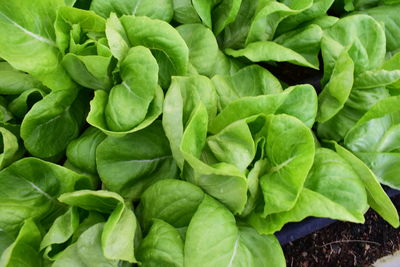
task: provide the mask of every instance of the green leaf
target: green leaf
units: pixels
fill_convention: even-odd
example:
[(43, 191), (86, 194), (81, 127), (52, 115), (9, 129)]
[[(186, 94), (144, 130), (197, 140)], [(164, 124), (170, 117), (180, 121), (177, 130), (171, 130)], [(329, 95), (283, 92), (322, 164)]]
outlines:
[(280, 22), (276, 31), (278, 35), (282, 33), (296, 28), (303, 23), (309, 21), (320, 18), (327, 13), (328, 10), (334, 1), (332, 0), (314, 0), (311, 6), (303, 11), (285, 18)]
[(212, 16), (213, 24), (212, 26), (215, 36), (218, 36), (226, 27), (227, 26), (233, 22), (237, 16), (239, 12), (242, 1), (243, 0), (222, 0), (214, 9), (212, 12)]
[(56, 247), (58, 244), (62, 244), (68, 241), (72, 236), (77, 229), (79, 225), (79, 215), (78, 210), (74, 207), (70, 207), (67, 212), (60, 216), (56, 219), (51, 227), (45, 235), (42, 240), (40, 244), (40, 250), (45, 249), (44, 253), (44, 257), (51, 260), (55, 260), (58, 255), (53, 253), (57, 253)]
[(224, 162), (236, 166), (240, 171), (244, 172), (253, 160), (255, 156), (256, 152), (256, 148), (251, 131), (245, 120), (241, 120), (233, 123), (226, 127), (217, 134), (207, 138), (207, 144), (211, 151), (219, 162)]
[(22, 93), (33, 88), (42, 88), (43, 86), (41, 83), (30, 75), (15, 69), (9, 64), (6, 62), (0, 62), (0, 93), (7, 95), (17, 95)]
[(314, 66), (319, 66), (319, 61), (318, 56), (320, 49), (320, 44), (323, 33), (321, 27), (314, 24), (312, 24), (305, 27), (299, 28), (281, 35), (273, 41), (298, 53)]
[[(111, 213), (104, 226), (101, 236), (101, 245), (104, 255), (108, 259), (119, 260), (123, 260), (131, 262), (136, 262), (134, 254), (134, 239), (136, 228), (136, 219), (133, 212), (128, 205), (125, 204), (123, 198), (119, 195), (113, 192), (103, 191), (96, 191), (82, 190), (64, 194), (59, 197), (59, 201), (72, 206), (76, 206), (91, 211), (95, 211), (103, 213)], [(68, 249), (58, 259), (62, 258)], [(85, 234), (83, 233), (80, 238)], [(79, 244), (79, 239), (77, 243)]]
[(261, 234), (272, 234), (281, 229), (286, 224), (290, 222), (299, 222), (309, 216), (318, 217), (329, 218), (337, 220), (346, 221), (357, 223), (363, 223), (365, 219), (356, 217), (340, 205), (332, 201), (320, 194), (311, 190), (304, 188), (297, 201), (295, 206), (291, 210), (284, 212), (269, 215), (265, 219), (259, 216), (260, 215), (253, 212), (247, 220), (247, 222)]
[(129, 50), (129, 42), (125, 30), (122, 25), (115, 13), (111, 13), (109, 17), (106, 22), (106, 34), (108, 43), (113, 56), (119, 60), (123, 60)]
[(132, 133), (120, 138), (112, 137), (108, 137), (97, 147), (96, 156), (97, 169), (101, 179), (107, 189), (114, 191), (129, 199), (139, 199), (143, 191), (153, 183), (161, 179), (172, 178), (176, 177), (177, 173), (177, 167), (170, 150), (168, 141), (166, 137), (159, 121), (138, 132)]
[(212, 22), (211, 13), (214, 7), (220, 3), (221, 2), (223, 2), (220, 0), (192, 0), (192, 3), (194, 8), (204, 24), (209, 28), (212, 28)]
[(275, 34), (276, 29), (281, 21), (288, 16), (296, 14), (310, 7), (313, 1), (307, 0), (300, 1), (290, 2), (290, 6), (285, 5), (285, 4), (273, 1), (264, 1), (262, 8), (261, 6), (252, 20), (247, 37), (245, 43), (246, 46), (251, 43), (261, 41), (271, 41)]
[(91, 125), (99, 129), (107, 135), (117, 137), (121, 137), (126, 135), (143, 129), (147, 127), (155, 121), (159, 116), (162, 112), (162, 107), (164, 98), (162, 89), (157, 86), (155, 90), (155, 95), (153, 100), (150, 104), (147, 111), (146, 117), (139, 124), (132, 128), (128, 130), (124, 131), (115, 131), (109, 128), (105, 120), (106, 116), (105, 112), (105, 108), (108, 102), (108, 95), (106, 91), (100, 90), (95, 91), (95, 96), (90, 103), (90, 111), (87, 117), (87, 122)]
[(182, 75), (186, 74), (188, 65), (189, 55), (188, 49), (185, 42), (176, 30), (166, 22), (145, 17), (121, 16), (120, 20), (125, 30), (131, 46), (136, 46), (141, 45), (148, 48), (162, 51), (168, 58), (172, 67), (172, 73), (175, 75)]
[(397, 82), (400, 80), (400, 66), (398, 66), (396, 70), (387, 70), (383, 69), (375, 71), (367, 71), (359, 74), (355, 79), (354, 84), (354, 88), (357, 89), (374, 88), (387, 86)]
[(34, 88), (27, 90), (23, 92), (17, 97), (9, 104), (8, 109), (12, 112), (14, 116), (20, 119), (23, 119), (26, 114), (32, 107), (35, 103), (41, 100), (42, 100), (45, 95), (45, 94), (42, 90)]
[[(96, 14), (92, 11), (84, 10), (82, 9), (64, 6), (59, 8), (56, 21), (54, 26), (55, 30), (57, 45), (60, 50), (64, 53), (68, 48), (72, 44), (76, 43), (75, 45), (81, 43), (81, 39), (80, 35), (83, 33), (90, 35), (91, 34), (96, 34), (104, 36), (105, 26), (105, 20), (101, 17)], [(73, 46), (70, 47), (70, 52), (73, 52)], [(77, 35), (74, 39), (74, 34)]]
[(5, 2), (0, 8), (0, 56), (9, 62), (15, 68), (22, 71), (27, 72), (40, 81), (48, 87), (55, 90), (73, 88), (73, 83), (60, 63), (61, 54), (56, 44), (55, 31), (53, 26), (58, 8), (64, 5), (64, 0), (41, 0), (22, 4), (21, 0), (13, 0)]
[(393, 5), (386, 5), (378, 6), (364, 10), (362, 12), (372, 17), (379, 22), (383, 23), (385, 31), (386, 39), (386, 45), (387, 51), (394, 51), (400, 48), (400, 43), (397, 37), (400, 33), (399, 28), (400, 23), (400, 19), (397, 12), (400, 6), (398, 2), (394, 1), (397, 4)]
[(314, 65), (308, 61), (300, 54), (290, 49), (271, 41), (260, 41), (251, 43), (243, 49), (235, 50), (230, 49), (226, 49), (225, 52), (227, 54), (234, 57), (245, 57), (251, 61), (254, 62), (268, 61), (289, 62), (298, 65), (318, 69), (318, 66)]
[(400, 148), (400, 96), (394, 96), (392, 97), (388, 97), (376, 103), (357, 123), (347, 134), (345, 138), (345, 146), (354, 152), (390, 152)]
[(237, 72), (231, 75), (215, 75), (212, 80), (219, 96), (219, 103), (220, 109), (224, 109), (229, 104), (234, 101), (246, 96), (254, 96), (278, 93), (282, 91), (282, 87), (278, 79), (271, 74), (268, 70), (257, 65), (251, 65), (241, 69)]
[[(350, 56), (354, 63), (354, 71), (356, 75), (365, 71), (378, 69), (382, 64), (384, 59), (385, 53), (385, 34), (381, 25), (371, 17), (364, 15), (351, 15), (341, 19), (330, 28), (324, 32), (324, 36), (331, 38), (337, 46), (336, 51), (333, 51), (331, 46), (325, 50), (325, 46), (324, 42), (330, 39), (323, 38), (321, 46), (322, 46), (324, 65), (324, 79), (331, 76), (330, 73), (336, 60), (335, 57), (339, 56), (341, 51), (347, 49)], [(333, 54), (333, 60), (328, 57), (328, 54)]]
[(198, 75), (192, 75), (194, 76), (182, 77), (173, 77), (170, 87), (166, 94), (163, 110), (163, 119), (162, 121), (166, 136), (168, 137), (173, 155), (179, 167), (183, 168), (183, 157), (178, 146), (180, 146), (184, 129), (196, 105), (201, 102), (205, 105), (209, 117), (211, 118), (215, 117), (217, 110), (217, 95), (211, 82), (208, 78)]
[(350, 152), (341, 146), (335, 143), (335, 149), (339, 155), (347, 161), (362, 180), (365, 186), (367, 192), (368, 200), (368, 204), (381, 216), (394, 227), (399, 227), (399, 216), (397, 211), (394, 205), (381, 186), (378, 180), (372, 171), (358, 158)]
[(214, 73), (214, 70), (217, 58), (217, 55), (219, 51), (217, 42), (212, 32), (207, 28), (201, 24), (186, 24), (178, 27), (176, 29), (182, 37), (186, 43), (189, 49), (189, 63), (192, 64), (199, 74), (204, 75), (211, 77)]
[(102, 250), (101, 241), (104, 225), (103, 223), (99, 223), (92, 226), (82, 233), (78, 240), (67, 248), (57, 259), (52, 266), (56, 267), (71, 266), (82, 267), (93, 266), (116, 267), (118, 266), (118, 261), (114, 260), (107, 259), (104, 255)]
[(155, 219), (153, 224), (149, 232), (146, 236), (142, 241), (138, 249), (138, 258), (143, 266), (158, 266), (179, 267), (183, 267), (183, 261), (184, 263), (183, 254), (183, 249), (184, 245), (179, 233), (176, 229), (167, 223), (161, 220)]
[(176, 228), (181, 228), (189, 225), (191, 219), (204, 197), (203, 191), (198, 187), (190, 183), (179, 180), (166, 179), (157, 182), (152, 185), (143, 193), (138, 210), (139, 218), (144, 231), (147, 232), (150, 228), (153, 219), (163, 220), (163, 221)]
[[(228, 207), (234, 213), (239, 213), (244, 209), (247, 197), (247, 184), (246, 179), (243, 173), (233, 165), (221, 163), (211, 166), (200, 160), (201, 153), (205, 146), (208, 120), (207, 111), (201, 101), (193, 112), (182, 137), (182, 141), (180, 147), (182, 153), (187, 164), (183, 169), (183, 177), (188, 181), (197, 185), (210, 195), (217, 199)], [(231, 192), (229, 195), (224, 192)]]
[(33, 218), (38, 220), (42, 220), (43, 224), (51, 223), (59, 213), (64, 211), (64, 206), (56, 200), (60, 194), (78, 189), (91, 187), (91, 182), (88, 177), (78, 174), (58, 165), (47, 162), (34, 158), (24, 158), (14, 163), (0, 172), (0, 198), (1, 202), (0, 211), (0, 228), (8, 231), (15, 231), (25, 219)]
[(135, 1), (127, 0), (93, 0), (91, 2), (90, 9), (94, 11), (98, 14), (107, 19), (113, 11), (117, 16), (128, 15), (145, 16), (150, 18), (163, 20), (168, 22), (172, 19), (173, 13), (173, 7), (172, 0), (163, 0), (155, 2), (150, 0), (133, 0)]
[(156, 61), (149, 49), (141, 46), (130, 48), (127, 55), (120, 64), (120, 71), (122, 80), (122, 84), (114, 86), (110, 91), (107, 104), (105, 107), (105, 120), (109, 128), (114, 131), (119, 132), (128, 131), (136, 126), (144, 120), (148, 112), (149, 106), (153, 100), (156, 93), (158, 78), (158, 66)]
[(328, 140), (332, 140), (339, 141), (344, 139), (344, 137), (347, 133), (366, 112), (378, 101), (389, 96), (389, 92), (384, 88), (376, 88), (372, 89), (365, 89), (359, 90), (355, 89), (351, 91), (350, 95), (343, 108), (333, 117), (329, 120), (323, 123), (318, 124), (317, 133), (320, 138)]
[(26, 115), (21, 125), (21, 136), (24, 141), (25, 147), (32, 155), (43, 158), (49, 158), (57, 155), (63, 152), (66, 148), (69, 142), (77, 137), (86, 115), (86, 109), (87, 93), (82, 91), (78, 93), (63, 90), (53, 92), (34, 105)]
[(0, 132), (2, 136), (2, 142), (1, 140), (2, 148), (2, 152), (0, 155), (0, 170), (3, 169), (8, 166), (15, 161), (22, 157), (22, 155), (24, 151), (23, 147), (19, 147), (19, 143), (17, 137), (11, 132), (5, 128), (1, 127), (0, 128)]
[(120, 260), (131, 262), (136, 262), (134, 251), (134, 241), (137, 223), (136, 218), (133, 212), (129, 207), (122, 203), (120, 203), (112, 213), (105, 224), (104, 227), (101, 240), (104, 256), (109, 259)]
[(260, 178), (260, 185), (263, 193), (265, 205), (264, 206), (263, 217), (275, 213), (287, 211), (293, 208), (301, 192), (308, 173), (312, 166), (314, 159), (315, 147), (312, 132), (299, 120), (294, 117), (281, 114), (283, 115), (271, 115), (267, 117), (267, 121), (265, 129), (262, 133), (266, 138), (266, 156), (269, 162), (269, 169), (267, 173)]
[(19, 233), (15, 241), (5, 250), (1, 256), (0, 261), (0, 265), (5, 267), (20, 266), (35, 267), (39, 267), (43, 266), (42, 259), (39, 253), (39, 247), (41, 239), (41, 235), (40, 231), (36, 225), (32, 220), (26, 220)]
[(328, 83), (327, 83), (318, 97), (318, 101), (319, 109), (317, 117), (317, 121), (322, 123), (330, 119), (338, 113), (343, 107), (349, 96), (353, 86), (353, 82), (354, 64), (352, 60), (346, 51), (343, 51), (337, 60)]
[(173, 0), (174, 16), (174, 20), (182, 24), (186, 24), (197, 23), (201, 22), (201, 21), (193, 5), (191, 0)]
[(102, 132), (95, 128), (89, 127), (83, 134), (76, 139), (70, 142), (67, 148), (66, 154), (69, 162), (70, 163), (81, 170), (93, 174), (97, 174), (96, 161), (96, 152), (98, 145), (107, 137)]
[(91, 89), (98, 90), (109, 90), (112, 85), (112, 81), (109, 75), (109, 71), (111, 60), (111, 56), (108, 57), (96, 55), (91, 55), (81, 56), (69, 53), (63, 57), (62, 63), (64, 67), (67, 71), (71, 78), (80, 85)]
[(240, 227), (236, 226), (235, 218), (225, 207), (210, 197), (206, 196), (199, 207), (192, 219), (187, 230), (185, 246), (185, 256), (184, 260), (185, 266), (198, 266), (205, 262), (210, 266), (285, 266), (285, 260), (282, 251), (276, 238), (272, 236), (259, 235), (255, 230), (247, 227)]
[(287, 88), (282, 92), (277, 94), (263, 95), (252, 97), (242, 97), (226, 106), (211, 123), (209, 129), (210, 133), (217, 133), (232, 122), (249, 117), (254, 115), (263, 114), (267, 115), (272, 114), (288, 114), (296, 117), (300, 119), (309, 127), (313, 126), (317, 110), (317, 97), (314, 88), (310, 85), (298, 85)]
[(366, 191), (362, 180), (354, 170), (350, 164), (338, 154), (331, 150), (323, 148), (317, 148), (313, 166), (309, 173), (305, 183), (305, 187), (322, 195), (345, 208), (356, 218), (363, 220), (363, 215), (367, 210), (368, 208)]

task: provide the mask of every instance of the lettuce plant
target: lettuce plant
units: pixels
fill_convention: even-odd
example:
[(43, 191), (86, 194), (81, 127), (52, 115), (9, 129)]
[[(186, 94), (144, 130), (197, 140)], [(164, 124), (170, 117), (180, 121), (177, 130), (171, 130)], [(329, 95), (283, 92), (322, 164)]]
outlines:
[[(399, 226), (399, 215), (381, 184), (400, 190), (400, 57), (398, 1), (270, 0), (38, 0), (34, 1), (8, 0), (0, 5), (0, 266), (172, 266), (179, 267), (216, 266), (285, 266), (285, 259), (275, 233), (291, 222), (298, 222), (309, 216), (323, 217), (363, 224), (365, 212), (371, 207), (394, 228)], [(307, 84), (308, 73), (314, 73), (321, 83)]]

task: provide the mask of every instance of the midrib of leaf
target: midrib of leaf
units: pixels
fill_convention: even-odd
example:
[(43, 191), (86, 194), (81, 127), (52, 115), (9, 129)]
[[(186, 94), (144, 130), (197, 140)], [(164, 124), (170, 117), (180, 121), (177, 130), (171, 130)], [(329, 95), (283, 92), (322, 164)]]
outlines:
[(290, 158), (278, 165), (274, 166), (271, 168), (269, 173), (278, 172), (280, 172), (278, 171), (287, 165), (292, 161), (294, 160), (294, 157), (292, 157)]
[(26, 34), (41, 42), (43, 42), (49, 44), (50, 46), (57, 47), (56, 43), (53, 41), (49, 39), (34, 33), (25, 28), (17, 23), (6, 15), (4, 13), (0, 12), (0, 17), (2, 17), (11, 24)]
[(51, 201), (57, 204), (58, 204), (58, 202), (46, 192), (44, 191), (39, 187), (30, 181), (23, 177), (18, 177), (20, 178), (31, 186), (42, 195), (44, 196)]
[(167, 156), (156, 157), (158, 158), (146, 159), (139, 159), (141, 160), (137, 159), (128, 160), (125, 162), (149, 162), (147, 163), (158, 161), (165, 159), (172, 158), (172, 155), (165, 155)]
[(142, 0), (137, 0), (134, 7), (133, 6), (132, 15), (136, 15), (137, 10), (142, 2)]
[(233, 266), (233, 262), (236, 257), (237, 253), (237, 251), (239, 244), (239, 234), (235, 242), (233, 252), (228, 265), (227, 267), (231, 267)]

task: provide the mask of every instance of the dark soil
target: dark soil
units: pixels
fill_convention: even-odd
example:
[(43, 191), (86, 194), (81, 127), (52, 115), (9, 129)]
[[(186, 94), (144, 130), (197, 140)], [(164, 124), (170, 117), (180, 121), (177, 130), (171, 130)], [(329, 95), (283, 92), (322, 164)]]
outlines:
[[(321, 230), (307, 236), (303, 238), (282, 246), (285, 254), (288, 267), (311, 267), (315, 266), (322, 267), (334, 267), (369, 266), (381, 257), (391, 254), (400, 249), (400, 229), (394, 229), (373, 211), (369, 210), (365, 215), (366, 219), (365, 224), (357, 224), (341, 222), (337, 222)], [(392, 199), (399, 212), (400, 210), (400, 194)]]

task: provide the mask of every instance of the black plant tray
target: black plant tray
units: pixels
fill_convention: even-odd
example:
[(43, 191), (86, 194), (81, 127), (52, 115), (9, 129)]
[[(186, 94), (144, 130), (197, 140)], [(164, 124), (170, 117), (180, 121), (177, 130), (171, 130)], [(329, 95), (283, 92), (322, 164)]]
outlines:
[[(281, 245), (283, 245), (301, 238), (328, 226), (337, 221), (331, 219), (325, 218), (321, 218), (309, 217), (300, 222), (293, 223), (289, 223), (284, 226), (281, 231), (277, 232), (276, 235)], [(385, 187), (385, 190), (389, 197), (394, 197), (400, 195), (400, 191), (391, 188)]]

